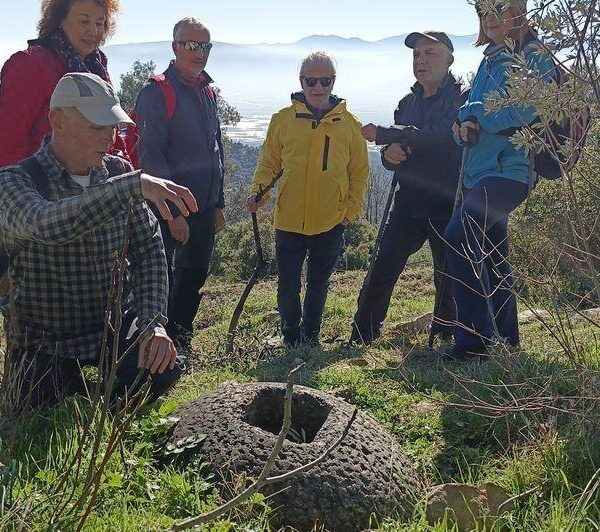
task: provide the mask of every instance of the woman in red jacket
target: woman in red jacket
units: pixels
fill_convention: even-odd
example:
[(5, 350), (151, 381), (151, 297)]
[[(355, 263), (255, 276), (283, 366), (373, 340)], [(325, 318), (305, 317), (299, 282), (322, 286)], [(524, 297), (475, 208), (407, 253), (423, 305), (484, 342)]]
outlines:
[[(43, 138), (50, 130), (48, 115), (50, 97), (59, 79), (67, 72), (92, 72), (109, 82), (106, 57), (99, 49), (114, 28), (114, 16), (119, 6), (119, 0), (42, 0), (42, 16), (38, 26), (39, 34), (38, 39), (30, 41), (28, 49), (14, 54), (5, 62), (0, 75), (0, 167), (18, 162), (37, 151)], [(118, 137), (113, 149), (125, 152), (123, 140)]]

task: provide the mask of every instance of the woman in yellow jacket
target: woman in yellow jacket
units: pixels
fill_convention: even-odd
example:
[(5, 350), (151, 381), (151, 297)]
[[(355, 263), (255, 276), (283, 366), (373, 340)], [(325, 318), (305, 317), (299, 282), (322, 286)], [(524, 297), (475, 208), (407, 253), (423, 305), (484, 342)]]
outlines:
[[(283, 173), (278, 185), (274, 217), (276, 233), (276, 255), (279, 275), (278, 286), (278, 305), (284, 342), (288, 345), (296, 345), (301, 342), (317, 344), (330, 277), (341, 250), (344, 228), (362, 213), (364, 196), (369, 174), (368, 154), (358, 120), (347, 110), (345, 101), (331, 95), (336, 73), (333, 59), (323, 52), (314, 52), (303, 60), (300, 72), (302, 91), (292, 95), (292, 104), (273, 115), (261, 153), (252, 186), (253, 195), (266, 187), (282, 169)], [(303, 310), (300, 300), (302, 265), (308, 255), (307, 285)], [(246, 205), (254, 213), (264, 202), (257, 203), (252, 195)]]

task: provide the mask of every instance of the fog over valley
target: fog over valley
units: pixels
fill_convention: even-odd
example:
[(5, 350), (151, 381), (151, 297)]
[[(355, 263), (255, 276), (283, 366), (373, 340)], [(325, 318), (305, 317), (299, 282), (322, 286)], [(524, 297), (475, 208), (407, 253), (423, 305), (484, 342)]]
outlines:
[[(405, 35), (387, 38), (373, 43), (356, 38), (347, 39), (335, 36), (318, 36), (314, 35), (290, 44), (232, 44), (216, 42), (213, 48), (207, 70), (221, 89), (223, 97), (240, 111), (243, 120), (234, 128), (229, 128), (228, 132), (232, 138), (251, 144), (260, 144), (264, 138), (271, 114), (289, 103), (290, 93), (299, 90), (298, 71), (300, 62), (307, 53), (316, 50), (327, 50), (338, 60), (338, 74), (334, 93), (347, 99), (349, 108), (364, 122), (373, 122), (388, 126), (393, 120), (393, 111), (400, 97), (407, 92), (414, 81), (412, 73), (412, 51), (404, 46)], [(120, 75), (129, 70), (135, 61), (155, 61), (157, 72), (163, 72), (172, 57), (171, 42), (162, 42), (115, 45), (104, 47), (109, 59), (109, 70), (115, 85), (119, 84)], [(473, 48), (476, 35), (450, 36), (455, 46), (455, 63), (452, 70), (456, 75), (465, 76), (476, 69), (481, 57), (481, 49)]]

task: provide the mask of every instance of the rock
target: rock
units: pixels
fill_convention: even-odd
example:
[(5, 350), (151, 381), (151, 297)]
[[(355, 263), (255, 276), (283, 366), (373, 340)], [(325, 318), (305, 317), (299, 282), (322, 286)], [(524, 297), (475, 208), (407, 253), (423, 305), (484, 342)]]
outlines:
[(498, 485), (491, 483), (485, 483), (479, 486), (479, 490), (485, 492), (488, 504), (489, 516), (496, 517), (504, 513), (512, 511), (514, 507), (514, 501), (507, 502), (510, 498), (506, 491)]
[(572, 318), (574, 322), (580, 322), (589, 320), (596, 321), (600, 320), (600, 308), (594, 308), (590, 309), (587, 309), (574, 314)]
[(413, 319), (409, 321), (398, 324), (393, 328), (394, 333), (404, 335), (409, 335), (421, 333), (428, 332), (432, 322), (433, 317), (433, 313), (429, 312)]
[(283, 337), (278, 335), (274, 335), (276, 336), (271, 336), (267, 337), (264, 341), (264, 345), (270, 348), (276, 349), (284, 346)]
[[(291, 526), (299, 530), (311, 530), (317, 524), (332, 532), (350, 532), (362, 530), (368, 526), (370, 516), (374, 511), (378, 517), (397, 514), (409, 518), (424, 486), (419, 475), (391, 435), (369, 416), (359, 412), (345, 440), (320, 464), (287, 482), (265, 486), (262, 490), (275, 510), (272, 520), (274, 526)], [(204, 461), (209, 463), (217, 478), (224, 497), (231, 498), (227, 485), (240, 476), (256, 479), (275, 444), (283, 419), (284, 383), (255, 383), (221, 386), (214, 392), (184, 406), (175, 413), (180, 419), (172, 437), (173, 442), (197, 434), (206, 434), (202, 451)], [(279, 475), (293, 470), (317, 458), (342, 434), (354, 409), (351, 405), (331, 395), (302, 386), (295, 386), (292, 410), (293, 436), (286, 440), (271, 476)]]
[[(519, 314), (518, 319), (520, 324), (527, 324), (536, 322), (540, 319), (547, 320), (552, 318), (552, 314), (548, 311), (540, 309), (528, 310)], [(600, 320), (600, 308), (592, 308), (590, 309), (586, 309), (572, 314), (570, 317), (571, 322), (575, 323), (590, 320)]]
[(547, 311), (542, 309), (538, 309), (534, 310), (529, 310), (519, 313), (518, 318), (519, 324), (526, 324), (533, 323), (539, 320), (540, 318), (545, 320), (549, 318), (551, 314)]
[(512, 502), (504, 504), (509, 500), (509, 496), (503, 488), (491, 483), (486, 483), (476, 487), (454, 483), (440, 485), (433, 488), (428, 495), (427, 518), (429, 523), (433, 525), (442, 520), (447, 510), (449, 510), (449, 518), (456, 523), (460, 531), (469, 531), (485, 526), (487, 530), (492, 527), (498, 516), (512, 510)]

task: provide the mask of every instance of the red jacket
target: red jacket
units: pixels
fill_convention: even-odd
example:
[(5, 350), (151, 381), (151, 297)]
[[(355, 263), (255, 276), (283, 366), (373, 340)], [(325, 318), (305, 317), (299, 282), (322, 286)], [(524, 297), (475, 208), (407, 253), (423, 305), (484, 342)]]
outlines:
[[(0, 167), (16, 163), (35, 153), (40, 146), (42, 140), (51, 130), (48, 117), (50, 98), (57, 83), (68, 70), (60, 55), (41, 46), (29, 46), (28, 50), (15, 53), (5, 62), (0, 74)], [(123, 139), (118, 135), (113, 149), (126, 153)], [(107, 61), (106, 56), (100, 51), (102, 63), (106, 67)]]

